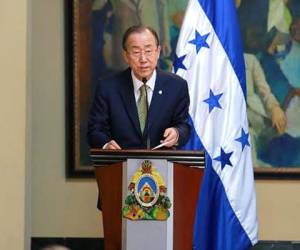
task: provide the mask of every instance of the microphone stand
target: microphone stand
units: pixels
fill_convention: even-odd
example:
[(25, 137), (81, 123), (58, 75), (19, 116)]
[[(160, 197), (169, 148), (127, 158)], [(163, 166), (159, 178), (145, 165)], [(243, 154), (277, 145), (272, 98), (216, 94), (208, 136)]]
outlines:
[(143, 78), (142, 81), (144, 85), (142, 86), (145, 88), (146, 96), (147, 111), (146, 114), (146, 125), (145, 130), (146, 128), (147, 137), (146, 141), (147, 149), (150, 149), (151, 145), (150, 143), (150, 139), (149, 132), (150, 134), (149, 128), (148, 115), (149, 111), (149, 107), (148, 94), (147, 87), (146, 82), (147, 84), (147, 79), (145, 78)]

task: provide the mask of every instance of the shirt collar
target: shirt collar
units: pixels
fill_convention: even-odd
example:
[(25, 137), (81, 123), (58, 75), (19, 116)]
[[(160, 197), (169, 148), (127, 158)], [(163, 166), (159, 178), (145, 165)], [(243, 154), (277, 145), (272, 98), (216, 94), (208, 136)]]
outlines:
[[(131, 69), (131, 74), (133, 82), (134, 90), (135, 92), (139, 92), (139, 88), (143, 85), (143, 82), (138, 79), (137, 79), (132, 70)], [(155, 69), (152, 75), (149, 80), (148, 80), (146, 84), (152, 91), (154, 90), (157, 73)]]

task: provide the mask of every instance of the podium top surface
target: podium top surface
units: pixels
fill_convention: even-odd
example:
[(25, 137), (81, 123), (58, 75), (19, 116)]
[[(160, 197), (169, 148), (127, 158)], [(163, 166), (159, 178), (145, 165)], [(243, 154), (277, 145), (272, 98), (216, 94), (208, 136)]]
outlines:
[(130, 158), (135, 159), (164, 159), (168, 161), (177, 163), (186, 164), (193, 166), (200, 166), (204, 167), (205, 163), (205, 156), (204, 151), (196, 151), (174, 150), (140, 150), (142, 149), (135, 150), (129, 149), (131, 150), (111, 150), (95, 149), (91, 149), (90, 152), (91, 159), (94, 165), (97, 166), (112, 164), (125, 161)]

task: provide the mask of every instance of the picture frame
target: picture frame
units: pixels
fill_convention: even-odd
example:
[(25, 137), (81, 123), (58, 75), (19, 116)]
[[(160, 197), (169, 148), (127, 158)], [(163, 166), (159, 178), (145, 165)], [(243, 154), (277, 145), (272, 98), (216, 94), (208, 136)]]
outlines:
[[(85, 139), (85, 132), (82, 128), (86, 127), (87, 115), (88, 110), (87, 103), (83, 104), (82, 99), (87, 99), (87, 97), (81, 95), (85, 93), (89, 93), (88, 88), (90, 75), (89, 70), (89, 62), (87, 53), (89, 42), (85, 43), (82, 37), (88, 37), (89, 29), (88, 24), (89, 20), (84, 8), (84, 4), (92, 1), (64, 0), (65, 42), (65, 68), (66, 72), (65, 76), (66, 84), (65, 88), (66, 94), (66, 109), (65, 107), (66, 116), (66, 178), (90, 178), (94, 177), (94, 170), (89, 159), (87, 142)], [(83, 27), (83, 21), (87, 27)], [(85, 89), (85, 84), (87, 84)]]
[[(119, 6), (115, 14), (114, 3), (119, 2), (123, 4), (127, 0), (112, 1), (88, 0), (66, 0), (64, 4), (65, 16), (65, 51), (66, 79), (66, 177), (71, 178), (90, 178), (94, 175), (89, 156), (89, 150), (86, 138), (88, 112), (92, 98), (96, 80), (104, 75), (113, 73), (121, 68), (122, 61), (120, 57), (121, 32), (125, 29), (119, 25), (116, 29), (115, 24), (121, 22), (114, 20), (123, 15)], [(300, 129), (300, 124), (290, 128), (294, 136), (285, 133), (273, 136), (266, 148), (257, 143), (258, 150), (253, 158), (255, 179), (300, 179), (300, 135), (297, 134)], [(261, 50), (265, 41), (270, 38), (268, 32), (273, 29), (268, 26), (268, 19), (266, 15), (272, 16), (269, 9), (268, 0), (243, 0), (237, 1), (242, 37), (244, 43), (245, 53), (254, 54), (263, 71), (270, 65), (258, 58), (256, 50)], [(168, 1), (159, 0), (166, 3), (164, 12), (158, 13), (159, 19), (167, 16), (168, 20), (158, 24), (158, 32), (165, 48), (170, 50), (169, 56), (162, 56), (159, 62), (160, 67), (166, 70), (170, 70), (172, 63), (172, 57), (180, 29), (180, 24), (184, 15), (184, 9), (187, 1), (174, 0), (169, 7)], [(286, 6), (291, 14), (290, 24), (299, 11), (299, 4), (294, 0), (289, 0)], [(292, 92), (288, 91), (284, 99), (280, 104), (281, 109), (287, 114), (288, 106), (294, 96)], [(274, 130), (270, 116), (264, 115), (263, 120), (268, 126), (268, 130)], [(255, 145), (255, 137), (251, 134), (251, 144)], [(295, 156), (295, 161), (290, 164), (288, 160)], [(264, 27), (265, 30), (256, 30), (256, 27)], [(275, 19), (275, 28), (285, 29), (276, 24)], [(288, 36), (283, 37), (284, 42), (288, 41)], [(265, 77), (268, 84), (268, 76), (265, 72)], [(250, 102), (248, 97), (247, 101), (249, 110)], [(249, 118), (250, 128), (253, 122)], [(248, 68), (246, 59), (246, 74)], [(92, 39), (97, 38), (97, 43)], [(260, 11), (265, 13), (256, 14)], [(117, 34), (113, 31), (117, 29)], [(280, 34), (284, 33), (281, 29)]]

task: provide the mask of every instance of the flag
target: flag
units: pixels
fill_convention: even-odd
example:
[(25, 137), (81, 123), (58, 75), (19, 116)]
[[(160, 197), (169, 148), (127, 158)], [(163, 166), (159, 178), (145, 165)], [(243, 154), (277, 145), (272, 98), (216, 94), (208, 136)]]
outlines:
[(248, 125), (246, 110), (246, 91), (245, 68), (238, 23), (234, 0), (190, 0), (188, 5), (177, 45), (176, 54), (173, 64), (174, 72), (187, 80), (191, 102), (189, 112), (189, 121), (192, 127), (192, 135), (184, 149), (205, 150), (206, 156), (206, 166), (196, 211), (193, 240), (193, 250), (241, 250), (248, 249), (257, 242), (256, 196), (255, 191)]

